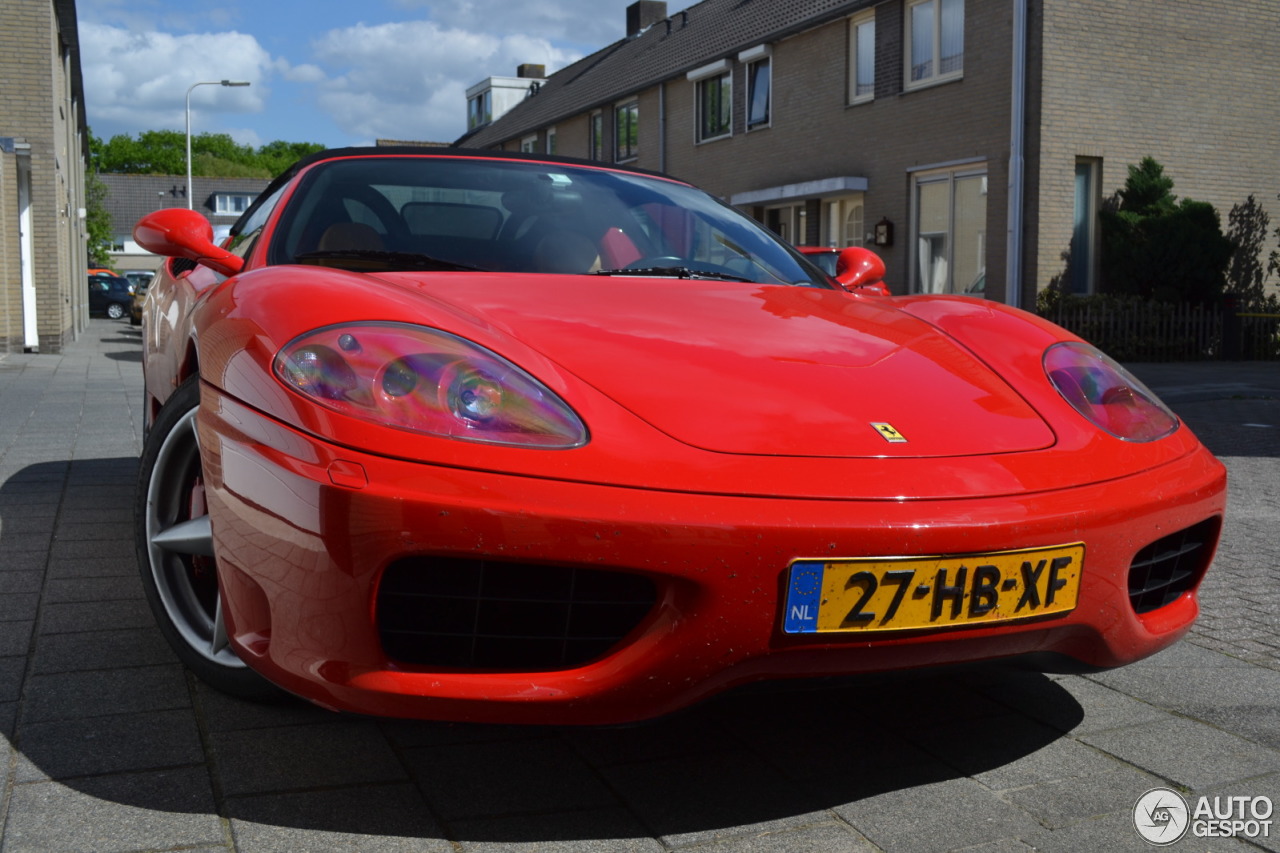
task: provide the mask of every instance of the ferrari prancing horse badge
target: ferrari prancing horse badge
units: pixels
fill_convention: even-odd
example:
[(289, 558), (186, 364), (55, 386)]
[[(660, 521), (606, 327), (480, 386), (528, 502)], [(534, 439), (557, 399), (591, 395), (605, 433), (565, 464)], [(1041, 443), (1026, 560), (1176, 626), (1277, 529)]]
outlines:
[(887, 441), (891, 443), (907, 443), (907, 439), (894, 427), (890, 424), (885, 422), (872, 422), (870, 425)]

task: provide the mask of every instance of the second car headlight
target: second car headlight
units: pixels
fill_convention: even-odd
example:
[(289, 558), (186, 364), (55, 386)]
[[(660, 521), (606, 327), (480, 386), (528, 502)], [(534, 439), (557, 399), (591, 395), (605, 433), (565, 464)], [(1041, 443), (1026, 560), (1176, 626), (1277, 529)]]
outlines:
[(1091, 345), (1080, 342), (1062, 342), (1049, 347), (1043, 357), (1044, 369), (1050, 381), (1066, 401), (1097, 427), (1123, 440), (1141, 442), (1152, 441), (1171, 434), (1178, 428), (1179, 420), (1160, 400), (1135, 377), (1119, 364)]
[(588, 437), (585, 425), (566, 403), (527, 372), (485, 348), (444, 331), (401, 323), (362, 323), (325, 327), (293, 339), (276, 355), (272, 371), (287, 386), (328, 409), (395, 428), (449, 438), (497, 444), (564, 450), (586, 444)]

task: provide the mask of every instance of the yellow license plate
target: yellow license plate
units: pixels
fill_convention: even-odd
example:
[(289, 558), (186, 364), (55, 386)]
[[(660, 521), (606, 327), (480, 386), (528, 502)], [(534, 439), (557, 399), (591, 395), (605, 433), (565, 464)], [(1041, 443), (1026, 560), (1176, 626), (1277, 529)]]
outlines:
[(911, 630), (1006, 622), (1068, 612), (1077, 605), (1084, 554), (1084, 543), (1052, 547), (949, 557), (822, 560), (797, 559), (789, 567), (783, 626), (785, 633), (818, 633)]

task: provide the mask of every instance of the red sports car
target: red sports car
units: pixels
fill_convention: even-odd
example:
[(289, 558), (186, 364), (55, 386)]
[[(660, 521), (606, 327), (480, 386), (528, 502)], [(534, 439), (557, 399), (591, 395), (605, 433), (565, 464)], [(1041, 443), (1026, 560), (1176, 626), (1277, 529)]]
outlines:
[(200, 214), (176, 208), (147, 215), (134, 231), (139, 244), (170, 258), (146, 295), (144, 362), (149, 413), (136, 520), (141, 573), (159, 625), (183, 661), (211, 685), (246, 697), (281, 688), (329, 708), (382, 715), (475, 721), (613, 723), (658, 716), (742, 682), (1018, 657), (1044, 667), (1116, 667), (1176, 641), (1197, 616), (1196, 591), (1217, 544), (1224, 506), (1225, 470), (1165, 406), (1120, 366), (1059, 327), (1002, 305), (966, 297), (884, 297), (858, 287), (879, 280), (884, 268), (866, 249), (849, 249), (836, 278), (822, 274), (749, 218), (683, 182), (633, 169), (553, 158), (455, 149), (332, 150), (302, 160), (263, 193), (220, 248)]

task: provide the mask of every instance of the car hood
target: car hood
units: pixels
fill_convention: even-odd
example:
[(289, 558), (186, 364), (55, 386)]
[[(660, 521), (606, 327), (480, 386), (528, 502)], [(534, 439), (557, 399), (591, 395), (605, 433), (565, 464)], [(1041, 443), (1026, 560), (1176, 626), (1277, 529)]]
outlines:
[(874, 456), (937, 457), (1028, 451), (1052, 446), (1056, 437), (1042, 419), (1007, 383), (967, 350), (935, 327), (884, 302), (823, 289), (689, 280), (531, 276), (395, 277), (400, 283), (419, 288), (484, 328), (535, 349), (665, 434), (700, 449), (731, 454), (846, 458)]

